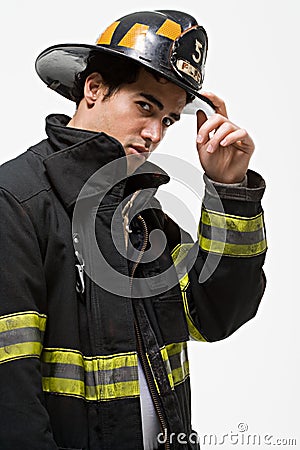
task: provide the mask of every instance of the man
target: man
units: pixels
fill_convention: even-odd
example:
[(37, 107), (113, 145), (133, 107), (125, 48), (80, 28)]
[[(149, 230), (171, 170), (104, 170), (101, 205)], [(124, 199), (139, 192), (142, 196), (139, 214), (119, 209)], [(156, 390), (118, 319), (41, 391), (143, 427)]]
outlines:
[[(75, 116), (51, 115), (46, 120), (47, 138), (14, 160), (3, 165), (0, 170), (1, 250), (0, 359), (1, 363), (0, 406), (1, 412), (0, 449), (186, 449), (199, 448), (196, 434), (191, 428), (189, 375), (186, 342), (190, 337), (200, 341), (215, 341), (226, 337), (255, 315), (265, 287), (262, 268), (266, 246), (260, 200), (264, 190), (263, 178), (247, 169), (254, 145), (248, 133), (228, 120), (224, 103), (213, 94), (200, 95), (208, 40), (204, 30), (190, 15), (176, 11), (131, 13), (110, 25), (99, 38), (96, 46), (74, 45), (53, 46), (37, 58), (36, 67), (41, 78), (53, 89), (77, 103)], [(215, 114), (208, 118), (198, 111), (197, 151), (205, 172), (206, 190), (197, 243), (162, 211), (154, 195), (157, 188), (168, 181), (167, 174), (147, 160), (164, 136), (168, 128), (178, 121), (187, 104), (193, 105), (195, 97), (214, 106)]]

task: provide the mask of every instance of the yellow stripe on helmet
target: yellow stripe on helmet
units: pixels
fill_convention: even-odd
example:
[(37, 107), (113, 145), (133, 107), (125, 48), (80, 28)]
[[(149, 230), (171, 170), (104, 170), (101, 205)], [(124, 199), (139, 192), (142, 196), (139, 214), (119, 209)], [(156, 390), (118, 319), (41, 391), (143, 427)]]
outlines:
[(170, 39), (174, 41), (181, 33), (181, 25), (169, 19), (166, 19), (159, 29), (156, 33), (158, 35), (163, 36)]
[(110, 45), (112, 37), (116, 29), (120, 23), (120, 21), (117, 21), (113, 23), (101, 34), (96, 43), (98, 45)]
[(117, 46), (121, 46), (134, 49), (137, 50), (143, 50), (145, 40), (149, 26), (137, 23), (135, 23), (120, 41)]

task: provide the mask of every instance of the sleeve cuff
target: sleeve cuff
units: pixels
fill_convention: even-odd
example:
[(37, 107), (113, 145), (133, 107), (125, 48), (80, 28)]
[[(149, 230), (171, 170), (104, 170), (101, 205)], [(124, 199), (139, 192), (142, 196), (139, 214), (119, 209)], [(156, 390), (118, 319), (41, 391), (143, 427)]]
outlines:
[(207, 193), (213, 197), (218, 197), (223, 199), (234, 200), (244, 200), (252, 202), (260, 201), (264, 193), (265, 189), (265, 182), (263, 178), (257, 173), (249, 169), (243, 181), (239, 183), (230, 184), (226, 184), (215, 182), (208, 178), (206, 174), (203, 176)]
[(237, 183), (231, 183), (229, 184), (225, 183), (221, 183), (214, 181), (205, 175), (204, 174), (204, 179), (206, 178), (209, 182), (213, 183), (213, 185), (217, 186), (230, 187), (228, 188), (237, 187), (247, 187), (248, 185), (248, 178), (247, 173), (244, 178), (241, 182)]

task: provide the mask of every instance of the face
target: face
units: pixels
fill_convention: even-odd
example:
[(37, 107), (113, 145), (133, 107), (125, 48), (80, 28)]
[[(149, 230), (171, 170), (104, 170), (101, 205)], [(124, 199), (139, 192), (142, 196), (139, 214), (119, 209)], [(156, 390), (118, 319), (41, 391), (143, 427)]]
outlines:
[(141, 164), (156, 148), (163, 138), (168, 128), (180, 119), (180, 114), (186, 103), (186, 94), (184, 90), (171, 82), (164, 79), (157, 80), (148, 72), (143, 69), (139, 73), (138, 79), (133, 83), (121, 86), (117, 92), (107, 99), (103, 99), (106, 89), (101, 84), (97, 91), (96, 100), (93, 106), (89, 111), (89, 117), (88, 122), (85, 127), (94, 131), (104, 132), (118, 140), (123, 145), (126, 155), (135, 155)]

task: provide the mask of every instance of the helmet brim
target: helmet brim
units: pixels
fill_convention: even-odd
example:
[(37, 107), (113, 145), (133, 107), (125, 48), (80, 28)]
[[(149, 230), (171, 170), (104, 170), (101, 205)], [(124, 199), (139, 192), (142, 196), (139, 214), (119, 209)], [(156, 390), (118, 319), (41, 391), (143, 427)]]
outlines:
[[(37, 73), (43, 82), (50, 88), (69, 100), (74, 101), (73, 92), (77, 74), (85, 70), (88, 64), (89, 58), (91, 54), (95, 55), (108, 54), (114, 55), (119, 58), (131, 59), (137, 63), (136, 59), (132, 58), (128, 55), (117, 52), (110, 48), (97, 45), (75, 44), (62, 44), (52, 46), (43, 51), (37, 58), (35, 64), (35, 68)], [(187, 105), (182, 112), (184, 114), (195, 114), (200, 108), (208, 116), (214, 113), (213, 105), (211, 101), (200, 94), (200, 92), (189, 86), (174, 74), (174, 76), (155, 70), (151, 64), (144, 60), (138, 62), (143, 66), (147, 67), (169, 80), (191, 94), (195, 96), (195, 100)]]

